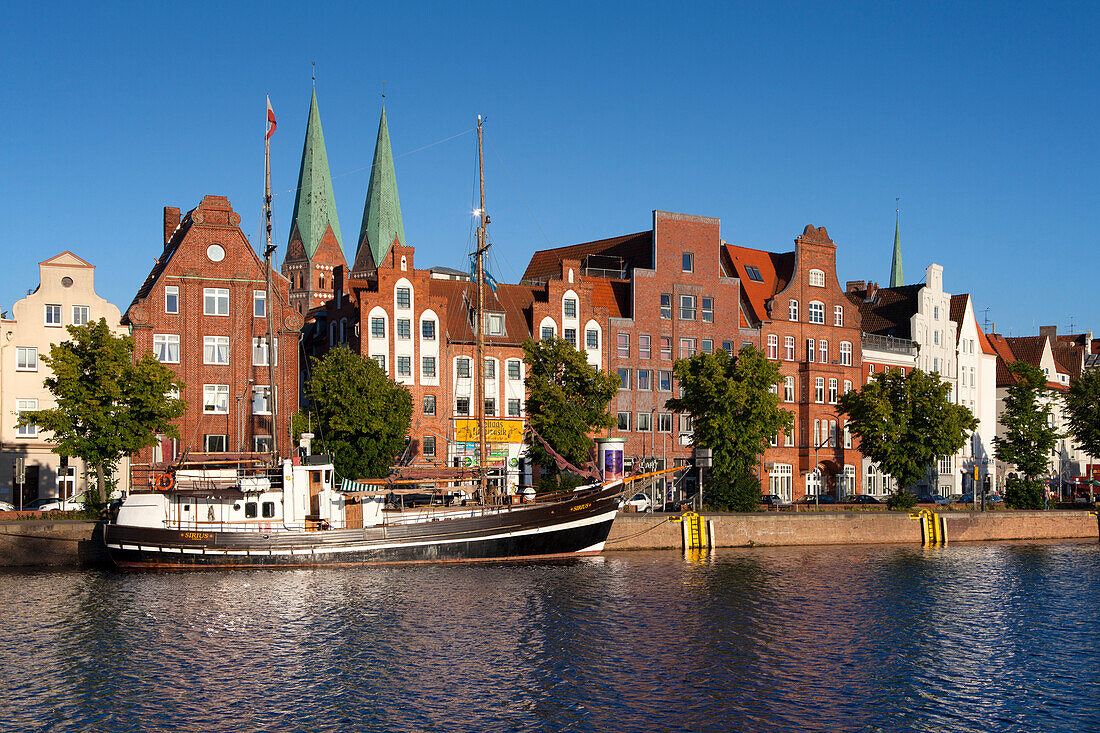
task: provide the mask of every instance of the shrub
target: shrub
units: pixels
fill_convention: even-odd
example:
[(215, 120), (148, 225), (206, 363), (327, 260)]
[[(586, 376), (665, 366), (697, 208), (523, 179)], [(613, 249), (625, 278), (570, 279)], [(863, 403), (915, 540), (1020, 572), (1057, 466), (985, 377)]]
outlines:
[(1008, 479), (1006, 484), (1005, 501), (1006, 506), (1015, 509), (1043, 509), (1043, 489), (1040, 483), (1013, 476)]
[(917, 503), (917, 497), (907, 491), (902, 489), (896, 491), (889, 496), (886, 503), (889, 510), (896, 511), (908, 511), (914, 507)]

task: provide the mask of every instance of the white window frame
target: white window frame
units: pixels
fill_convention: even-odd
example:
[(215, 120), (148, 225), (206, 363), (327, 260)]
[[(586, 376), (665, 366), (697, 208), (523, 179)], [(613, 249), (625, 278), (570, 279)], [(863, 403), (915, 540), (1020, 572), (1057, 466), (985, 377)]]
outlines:
[[(229, 316), (229, 289), (225, 288), (204, 288), (204, 315), (213, 316)], [(224, 312), (220, 312), (224, 308)]]
[(72, 305), (72, 325), (84, 325), (88, 323), (90, 318), (90, 307), (85, 305)]
[(825, 286), (825, 271), (816, 268), (808, 271), (808, 286), (824, 288)]
[[(16, 400), (16, 422), (23, 412), (30, 412), (39, 410), (38, 398), (25, 398)], [(17, 438), (33, 438), (38, 437), (39, 427), (35, 424), (20, 426), (17, 430)]]
[(820, 301), (810, 301), (808, 305), (807, 316), (807, 322), (811, 324), (824, 325), (825, 321), (824, 312), (824, 303)]
[(843, 341), (840, 343), (839, 352), (840, 364), (844, 366), (852, 366), (852, 346), (851, 342)]
[(262, 290), (253, 290), (253, 317), (266, 317), (266, 308), (267, 302), (266, 295), (266, 291)]
[(834, 305), (834, 326), (841, 327), (844, 325), (844, 310), (842, 305)]
[(162, 363), (180, 363), (180, 336), (177, 334), (154, 334), (153, 339), (153, 349), (156, 360)]
[(788, 313), (789, 321), (796, 322), (799, 320), (799, 304), (798, 300), (793, 299), (789, 301)]
[(38, 351), (37, 347), (16, 347), (16, 371), (38, 372)]
[(271, 415), (271, 410), (270, 389), (268, 385), (254, 385), (252, 389), (251, 410), (253, 415)]
[(229, 414), (229, 385), (215, 384), (203, 384), (203, 414)]
[[(203, 363), (209, 365), (226, 365), (230, 364), (230, 340), (228, 336), (204, 336), (204, 344)], [(224, 361), (217, 360), (223, 347), (224, 349)]]
[[(63, 326), (62, 319), (62, 306), (59, 304), (46, 304), (44, 307), (44, 325), (48, 327), (59, 327)], [(57, 318), (51, 318), (54, 314)]]
[[(165, 286), (164, 291), (164, 312), (167, 314), (179, 314), (179, 286)], [(170, 308), (170, 298), (174, 300), (174, 308)]]

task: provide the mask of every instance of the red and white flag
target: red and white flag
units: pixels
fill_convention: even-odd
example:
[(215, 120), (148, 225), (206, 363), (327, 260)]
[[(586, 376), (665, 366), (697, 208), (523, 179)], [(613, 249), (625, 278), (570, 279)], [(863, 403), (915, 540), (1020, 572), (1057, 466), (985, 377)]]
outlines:
[(267, 130), (265, 135), (265, 139), (269, 139), (274, 133), (276, 129), (276, 120), (270, 100), (269, 95), (267, 98)]

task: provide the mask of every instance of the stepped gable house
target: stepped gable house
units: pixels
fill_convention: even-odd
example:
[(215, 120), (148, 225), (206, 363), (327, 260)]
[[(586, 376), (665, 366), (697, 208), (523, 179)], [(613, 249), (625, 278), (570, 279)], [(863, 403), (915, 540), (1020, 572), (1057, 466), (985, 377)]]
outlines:
[[(181, 217), (178, 207), (164, 208), (164, 249), (123, 317), (122, 322), (132, 328), (138, 354), (151, 350), (157, 359), (174, 369), (186, 385), (181, 396), (189, 406), (180, 423), (181, 441), (166, 440), (134, 457), (134, 465), (176, 460), (184, 450), (192, 457), (225, 457), (229, 455), (265, 453), (273, 448), (273, 436), (278, 435), (280, 453), (289, 451), (289, 423), (297, 404), (298, 338), (303, 319), (290, 304), (288, 279), (274, 272), (272, 280), (273, 303), (268, 303), (265, 290), (265, 265), (239, 227), (240, 218), (226, 197), (206, 195), (198, 206)], [(267, 307), (274, 308), (277, 424), (273, 421), (268, 364)]]

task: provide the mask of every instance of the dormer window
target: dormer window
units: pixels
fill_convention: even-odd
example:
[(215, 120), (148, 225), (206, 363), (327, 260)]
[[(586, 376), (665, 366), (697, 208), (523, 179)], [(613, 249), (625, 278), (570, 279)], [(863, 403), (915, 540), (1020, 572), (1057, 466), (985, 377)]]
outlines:
[(762, 276), (758, 268), (752, 265), (746, 265), (745, 270), (749, 280), (756, 282), (763, 282)]
[(504, 327), (504, 314), (500, 313), (486, 313), (484, 317), (485, 329), (486, 336), (502, 336), (505, 334)]
[(819, 269), (811, 269), (809, 272), (809, 285), (813, 287), (825, 287), (825, 272)]

